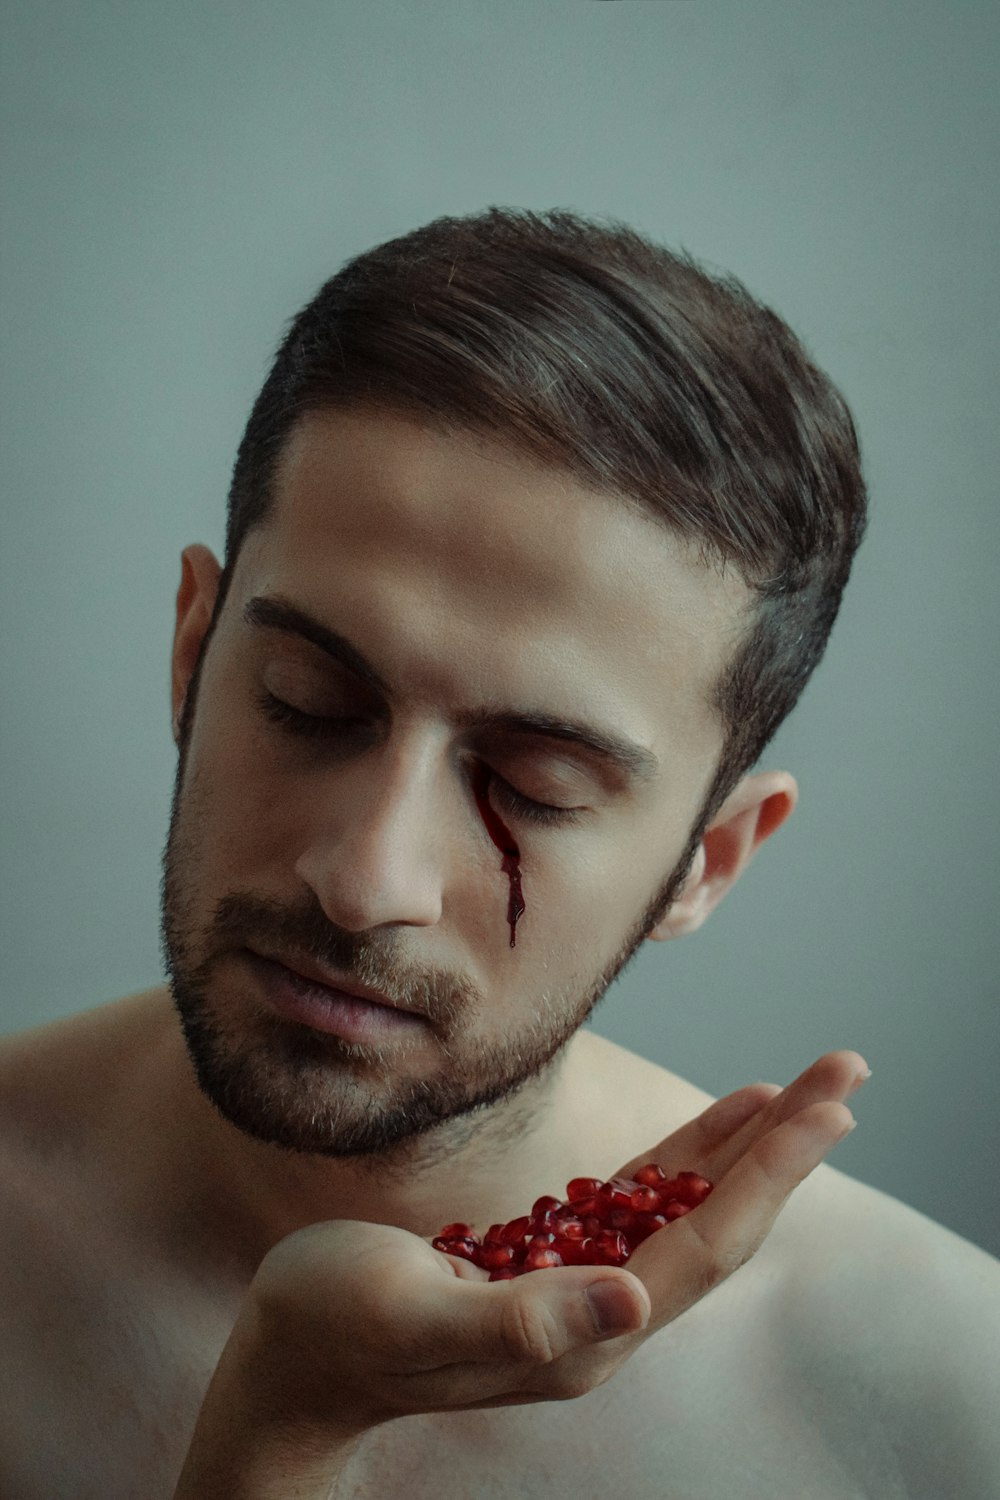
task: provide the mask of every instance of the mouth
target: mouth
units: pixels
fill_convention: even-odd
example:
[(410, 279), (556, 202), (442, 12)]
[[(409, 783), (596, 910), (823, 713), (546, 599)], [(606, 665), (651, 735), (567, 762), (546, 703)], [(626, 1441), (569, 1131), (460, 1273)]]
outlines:
[(384, 1043), (426, 1030), (427, 1022), (424, 1017), (400, 1006), (383, 993), (341, 977), (308, 960), (290, 956), (276, 957), (247, 948), (243, 950), (260, 983), (268, 1004), (285, 1017), (320, 1032), (341, 1037), (345, 1041)]

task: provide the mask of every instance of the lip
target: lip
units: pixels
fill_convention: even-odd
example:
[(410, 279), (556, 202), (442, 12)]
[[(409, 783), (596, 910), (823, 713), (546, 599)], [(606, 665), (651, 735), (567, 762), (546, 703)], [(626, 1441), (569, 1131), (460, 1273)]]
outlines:
[(364, 986), (352, 980), (346, 980), (337, 974), (307, 959), (258, 950), (250, 949), (257, 956), (279, 965), (304, 979), (338, 993), (358, 998), (403, 1014), (419, 1014), (396, 1003), (382, 992), (370, 987)]
[(275, 1013), (312, 1031), (340, 1039), (344, 1043), (393, 1048), (399, 1046), (407, 1048), (426, 1039), (429, 1023), (425, 1016), (396, 1005), (381, 992), (349, 981), (344, 986), (335, 974), (310, 960), (270, 957), (246, 946), (243, 956), (253, 971), (260, 996)]

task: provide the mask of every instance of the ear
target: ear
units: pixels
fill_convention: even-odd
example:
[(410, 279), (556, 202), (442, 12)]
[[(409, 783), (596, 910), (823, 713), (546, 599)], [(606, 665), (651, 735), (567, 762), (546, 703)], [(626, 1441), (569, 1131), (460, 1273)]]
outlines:
[(173, 738), (179, 745), (179, 731), (185, 699), (203, 641), (210, 625), (222, 571), (221, 566), (208, 548), (200, 544), (195, 544), (182, 551), (182, 576), (176, 599), (176, 616), (172, 658), (172, 683), (171, 687)]
[(688, 876), (677, 897), (661, 921), (648, 935), (652, 940), (663, 941), (697, 930), (736, 882), (762, 843), (783, 824), (793, 811), (797, 801), (798, 789), (794, 778), (788, 772), (774, 771), (745, 776), (731, 792), (704, 834)]

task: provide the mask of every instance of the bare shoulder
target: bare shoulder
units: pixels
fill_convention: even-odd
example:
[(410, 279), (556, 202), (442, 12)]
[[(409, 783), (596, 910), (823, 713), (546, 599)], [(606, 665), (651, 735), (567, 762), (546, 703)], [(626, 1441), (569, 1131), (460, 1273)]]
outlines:
[[(648, 1389), (662, 1392), (680, 1354), (697, 1363), (739, 1423), (764, 1421), (782, 1437), (789, 1466), (802, 1454), (801, 1493), (826, 1494), (815, 1467), (827, 1464), (832, 1493), (848, 1474), (859, 1495), (905, 1496), (907, 1500), (977, 1500), (1000, 1491), (1000, 1260), (891, 1196), (824, 1163), (791, 1194), (766, 1240), (750, 1262), (648, 1345)], [(713, 1097), (642, 1058), (601, 1039), (599, 1061), (632, 1090), (629, 1127), (640, 1149), (708, 1106)], [(720, 1447), (714, 1461), (724, 1466), (727, 1453)], [(653, 1129), (639, 1139), (645, 1117)], [(677, 1409), (677, 1420), (697, 1415)]]
[(91, 1234), (107, 1221), (110, 1197), (122, 1183), (122, 1142), (134, 1138), (135, 1101), (142, 1094), (140, 1061), (155, 1034), (158, 992), (149, 991), (0, 1039), (0, 1245), (0, 1276), (5, 1266), (31, 1264), (41, 1250), (43, 1240), (54, 1246), (82, 1245), (84, 1225)]
[(148, 1035), (150, 1018), (158, 1008), (160, 991), (152, 990), (69, 1015), (0, 1038), (0, 1142), (35, 1141), (39, 1146), (59, 1133), (74, 1119), (95, 1113), (104, 1102), (106, 1085), (120, 1073), (121, 1065), (141, 1035)]
[(604, 1111), (601, 1130), (607, 1132), (619, 1153), (615, 1165), (649, 1148), (706, 1109), (714, 1100), (714, 1096), (666, 1068), (587, 1028), (576, 1035), (573, 1044), (579, 1081), (576, 1086), (587, 1096), (591, 1106), (594, 1100), (613, 1101), (613, 1107)]
[(1000, 1260), (894, 1198), (827, 1167), (815, 1173), (797, 1213), (791, 1212), (777, 1313), (786, 1357), (805, 1373), (806, 1387), (829, 1413), (862, 1403), (868, 1435), (890, 1444), (908, 1497), (951, 1495), (956, 1500), (1000, 1493), (1000, 1435), (995, 1415), (1000, 1409)]
[[(182, 1279), (170, 1278), (148, 1218), (135, 1214), (133, 1157), (142, 1158), (149, 1142), (136, 1123), (138, 1101), (149, 1091), (144, 1061), (156, 1040), (158, 1007), (149, 992), (0, 1040), (0, 1494), (31, 1500), (72, 1494), (82, 1500), (167, 1493), (207, 1379), (196, 1341), (187, 1339), (191, 1307)], [(212, 1326), (200, 1303), (198, 1328)]]

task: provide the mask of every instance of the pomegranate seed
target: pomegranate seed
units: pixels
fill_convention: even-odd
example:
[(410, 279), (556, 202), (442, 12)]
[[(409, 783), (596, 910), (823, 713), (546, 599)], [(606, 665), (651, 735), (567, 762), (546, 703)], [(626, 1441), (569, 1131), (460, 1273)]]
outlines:
[(469, 1239), (478, 1243), (479, 1239), (471, 1225), (460, 1222), (446, 1225), (439, 1233), (439, 1237), (445, 1239)]
[(538, 1232), (533, 1236), (528, 1243), (528, 1250), (539, 1249), (544, 1249), (552, 1246), (556, 1237), (554, 1233), (549, 1230)]
[(480, 1252), (478, 1262), (482, 1267), (492, 1270), (507, 1267), (513, 1262), (515, 1254), (514, 1247), (510, 1245), (494, 1244), (487, 1244)]
[(488, 1271), (490, 1280), (507, 1280), (534, 1270), (569, 1265), (624, 1265), (633, 1251), (651, 1235), (699, 1205), (713, 1189), (713, 1184), (696, 1172), (684, 1171), (671, 1180), (657, 1163), (645, 1163), (633, 1178), (573, 1178), (567, 1186), (567, 1202), (546, 1194), (536, 1200), (530, 1215), (490, 1225), (482, 1243), (472, 1226), (460, 1221), (447, 1225), (432, 1242), (437, 1250), (465, 1259)]
[(576, 1215), (560, 1215), (553, 1218), (551, 1227), (554, 1234), (558, 1237), (580, 1240), (584, 1237), (584, 1225)]
[(593, 1197), (599, 1190), (603, 1184), (601, 1179), (585, 1177), (580, 1177), (571, 1180), (567, 1185), (566, 1194), (567, 1201), (572, 1203), (574, 1200)]
[(632, 1194), (638, 1185), (630, 1179), (612, 1178), (602, 1186), (597, 1196), (600, 1202), (616, 1207), (630, 1208)]
[(582, 1239), (565, 1239), (557, 1237), (552, 1247), (562, 1258), (564, 1264), (568, 1266), (585, 1265), (596, 1263), (593, 1240), (588, 1238)]
[(467, 1237), (455, 1238), (446, 1238), (439, 1236), (433, 1242), (433, 1247), (451, 1255), (470, 1260), (475, 1260), (481, 1248), (478, 1241)]
[(630, 1233), (629, 1238), (633, 1248), (642, 1242), (658, 1229), (666, 1226), (668, 1221), (664, 1214), (655, 1214), (643, 1215), (641, 1219)]
[(613, 1264), (623, 1264), (629, 1253), (628, 1242), (622, 1233), (612, 1230), (604, 1230), (597, 1236), (596, 1245), (599, 1254)]
[(532, 1220), (543, 1220), (563, 1207), (562, 1201), (550, 1195), (544, 1195), (537, 1199), (532, 1208), (531, 1213)]
[(681, 1201), (697, 1207), (711, 1191), (713, 1184), (695, 1172), (680, 1172), (676, 1180), (679, 1190), (677, 1195)]
[(531, 1248), (525, 1258), (524, 1266), (528, 1270), (534, 1270), (562, 1266), (564, 1261), (558, 1252), (551, 1248)]
[(530, 1222), (529, 1216), (522, 1216), (509, 1222), (502, 1227), (500, 1237), (502, 1242), (512, 1244), (521, 1243), (529, 1228)]
[(606, 1227), (614, 1230), (618, 1230), (627, 1235), (630, 1234), (638, 1221), (637, 1215), (629, 1208), (613, 1208), (606, 1218)]
[(580, 1218), (596, 1212), (599, 1200), (596, 1194), (587, 1197), (572, 1199), (567, 1203), (567, 1208)]

